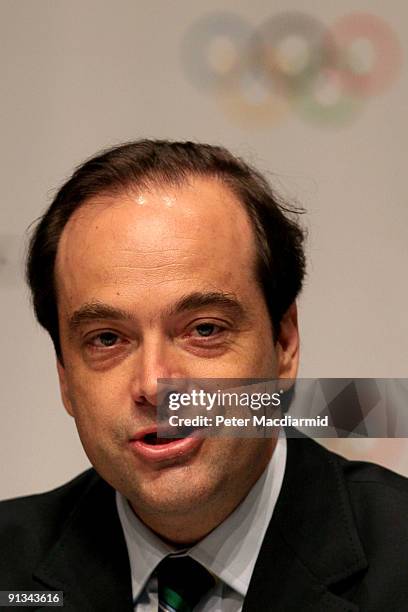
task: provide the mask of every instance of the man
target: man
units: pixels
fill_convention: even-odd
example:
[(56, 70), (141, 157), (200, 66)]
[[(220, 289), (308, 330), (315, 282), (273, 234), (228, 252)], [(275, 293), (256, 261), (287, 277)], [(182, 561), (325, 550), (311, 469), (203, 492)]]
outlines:
[(205, 438), (193, 435), (181, 440), (163, 440), (156, 435), (157, 380), (161, 378), (295, 378), (298, 366), (299, 342), (295, 300), (304, 276), (303, 235), (292, 213), (278, 202), (263, 177), (222, 148), (190, 143), (141, 141), (114, 148), (84, 163), (60, 190), (32, 237), (27, 268), (36, 316), (54, 341), (63, 404), (75, 421), (85, 450), (94, 468), (61, 488), (47, 494), (3, 502), (0, 512), (0, 589), (63, 590), (65, 609), (82, 611), (117, 610), (245, 610), (406, 610), (408, 591), (404, 566), (408, 548), (408, 531), (404, 520), (408, 507), (408, 488), (406, 480), (376, 466), (345, 461), (307, 439), (265, 438)]

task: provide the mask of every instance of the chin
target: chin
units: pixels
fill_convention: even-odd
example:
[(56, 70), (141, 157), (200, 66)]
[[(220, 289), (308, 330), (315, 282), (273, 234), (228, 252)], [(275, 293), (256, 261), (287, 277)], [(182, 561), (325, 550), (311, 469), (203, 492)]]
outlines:
[(176, 469), (176, 473), (169, 474), (169, 470), (153, 481), (141, 483), (139, 487), (130, 492), (127, 496), (136, 512), (140, 511), (141, 515), (148, 513), (153, 515), (165, 514), (168, 518), (169, 514), (180, 515), (190, 514), (198, 511), (202, 512), (204, 506), (210, 502), (216, 495), (216, 486), (208, 478), (198, 479), (196, 473), (193, 478), (188, 469)]

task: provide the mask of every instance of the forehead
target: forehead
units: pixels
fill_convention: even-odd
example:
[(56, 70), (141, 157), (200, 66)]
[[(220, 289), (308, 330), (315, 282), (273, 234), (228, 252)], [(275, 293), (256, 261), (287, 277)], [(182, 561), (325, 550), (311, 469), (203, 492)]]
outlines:
[(149, 287), (159, 292), (163, 287), (168, 291), (175, 285), (194, 283), (196, 289), (226, 289), (220, 285), (227, 284), (232, 291), (236, 290), (246, 275), (251, 282), (254, 274), (255, 244), (252, 226), (243, 206), (226, 186), (214, 179), (193, 178), (183, 186), (158, 186), (114, 196), (103, 196), (88, 201), (73, 214), (63, 231), (58, 248), (56, 264), (57, 291), (64, 293), (64, 298), (75, 302), (85, 290), (95, 298), (107, 298), (101, 293), (137, 286), (141, 288)]

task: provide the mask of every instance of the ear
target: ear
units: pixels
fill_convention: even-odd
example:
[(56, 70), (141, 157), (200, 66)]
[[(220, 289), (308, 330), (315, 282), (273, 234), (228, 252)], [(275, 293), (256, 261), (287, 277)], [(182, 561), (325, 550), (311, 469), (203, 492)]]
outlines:
[(278, 373), (278, 378), (296, 378), (299, 360), (299, 338), (297, 314), (297, 310), (296, 303), (293, 303), (282, 318), (280, 325), (279, 335), (277, 341)]
[(61, 397), (64, 407), (68, 414), (73, 417), (74, 413), (71, 402), (69, 397), (67, 380), (66, 371), (61, 361), (57, 357), (57, 369), (59, 381)]

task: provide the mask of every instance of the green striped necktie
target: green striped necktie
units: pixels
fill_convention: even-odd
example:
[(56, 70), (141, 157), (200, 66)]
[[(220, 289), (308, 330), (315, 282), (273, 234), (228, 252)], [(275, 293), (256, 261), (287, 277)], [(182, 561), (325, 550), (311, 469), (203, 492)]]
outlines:
[(171, 556), (165, 558), (159, 565), (157, 569), (159, 605), (159, 611), (172, 612), (193, 612), (194, 608), (202, 598), (216, 583), (215, 578), (199, 563), (187, 556)]

